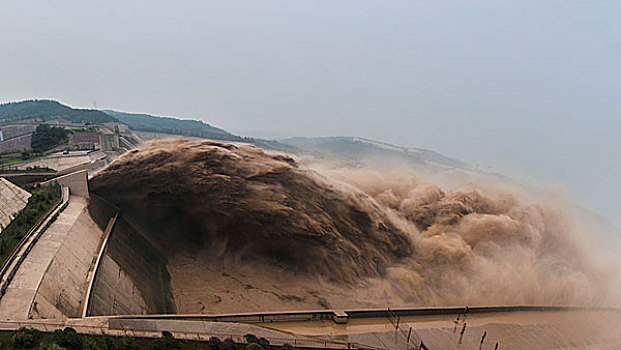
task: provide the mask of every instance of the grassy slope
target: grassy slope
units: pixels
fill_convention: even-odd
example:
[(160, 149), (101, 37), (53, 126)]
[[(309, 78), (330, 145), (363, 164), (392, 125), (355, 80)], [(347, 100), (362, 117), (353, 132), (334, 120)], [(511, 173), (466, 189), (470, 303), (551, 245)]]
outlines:
[(10, 254), (13, 249), (20, 241), (24, 236), (43, 215), (60, 197), (60, 186), (45, 186), (36, 188), (29, 189), (32, 195), (29, 199), (26, 206), (0, 234), (0, 266), (2, 266)]

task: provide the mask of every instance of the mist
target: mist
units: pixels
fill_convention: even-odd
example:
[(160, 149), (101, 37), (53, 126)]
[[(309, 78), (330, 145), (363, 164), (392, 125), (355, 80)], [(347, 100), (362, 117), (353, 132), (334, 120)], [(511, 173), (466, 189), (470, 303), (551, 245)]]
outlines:
[[(374, 305), (551, 305), (604, 306), (617, 305), (619, 281), (618, 259), (604, 254), (603, 241), (593, 240), (599, 233), (584, 231), (586, 225), (576, 221), (571, 204), (561, 197), (530, 193), (516, 186), (486, 179), (464, 183), (459, 179), (451, 186), (440, 187), (409, 170), (382, 171), (309, 161), (299, 162), (292, 156), (263, 150), (253, 145), (171, 139), (152, 141), (142, 147), (128, 152), (92, 179), (92, 191), (121, 207), (126, 218), (171, 260), (180, 259), (186, 262), (176, 267), (178, 274), (186, 274), (191, 265), (209, 265), (213, 259), (227, 262), (226, 274), (245, 265), (245, 276), (254, 275), (254, 283), (271, 283), (275, 271), (281, 271), (293, 288), (314, 288), (325, 293), (328, 304), (331, 297), (351, 288), (356, 290), (356, 297), (339, 303), (348, 303), (347, 307)], [(200, 273), (191, 277), (200, 281)]]
[[(375, 281), (386, 288), (398, 287), (396, 294), (412, 303), (428, 305), (495, 304), (534, 305), (602, 305), (617, 304), (619, 300), (615, 290), (621, 283), (618, 267), (619, 259), (607, 250), (612, 244), (619, 248), (619, 239), (587, 229), (574, 215), (571, 202), (560, 200), (559, 196), (534, 195), (523, 189), (486, 178), (459, 185), (454, 189), (443, 189), (429, 182), (421, 180), (415, 173), (353, 169), (333, 169), (321, 172), (328, 177), (351, 185), (374, 199), (398, 227), (409, 233), (415, 248), (411, 257), (398, 266), (389, 267), (385, 280)], [(606, 242), (590, 237), (607, 237)]]

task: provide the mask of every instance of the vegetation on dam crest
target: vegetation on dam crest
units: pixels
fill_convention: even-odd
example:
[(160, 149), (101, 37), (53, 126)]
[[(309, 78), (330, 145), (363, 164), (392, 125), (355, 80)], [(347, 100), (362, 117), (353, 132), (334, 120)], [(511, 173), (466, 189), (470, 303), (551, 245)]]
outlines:
[(292, 346), (288, 345), (282, 346), (272, 346), (266, 338), (258, 338), (250, 333), (244, 336), (246, 343), (237, 343), (230, 339), (221, 339), (214, 336), (205, 341), (196, 341), (180, 339), (176, 339), (170, 332), (164, 331), (159, 338), (146, 338), (127, 335), (123, 337), (105, 335), (86, 335), (77, 333), (73, 328), (67, 327), (63, 329), (58, 329), (51, 333), (42, 332), (31, 328), (21, 328), (15, 332), (0, 331), (0, 350), (34, 349), (47, 350), (200, 350), (265, 350), (274, 349), (293, 350)]
[(60, 186), (56, 185), (38, 186), (26, 188), (32, 195), (28, 200), (26, 207), (20, 211), (10, 224), (0, 233), (0, 267), (4, 264), (14, 247), (18, 244), (25, 234), (29, 232), (33, 226), (54, 204), (60, 197)]

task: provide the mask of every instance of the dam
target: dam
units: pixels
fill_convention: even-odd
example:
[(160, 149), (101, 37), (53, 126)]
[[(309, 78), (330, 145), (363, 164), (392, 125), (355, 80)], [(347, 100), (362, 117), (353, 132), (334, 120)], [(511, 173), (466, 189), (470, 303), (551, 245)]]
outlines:
[[(170, 277), (166, 268), (166, 258), (125, 220), (116, 207), (97, 196), (91, 196), (88, 187), (87, 171), (83, 170), (46, 181), (43, 185), (54, 182), (61, 184), (66, 192), (62, 207), (56, 213), (57, 218), (42, 231), (17, 269), (0, 301), (0, 316), (5, 319), (40, 319), (71, 318), (94, 315), (141, 314), (170, 314), (176, 312), (170, 285)], [(2, 184), (10, 196), (2, 196), (3, 200), (16, 203), (14, 208), (8, 205), (4, 209), (19, 209), (17, 205), (25, 205), (28, 193), (2, 179)]]
[(166, 258), (143, 237), (128, 223), (121, 216), (116, 222), (112, 230), (96, 273), (90, 301), (86, 315), (91, 316), (134, 314), (174, 314), (176, 310), (172, 295), (172, 290), (170, 284), (170, 276), (166, 268)]
[[(149, 234), (137, 211), (120, 207), (91, 191), (86, 171), (64, 175), (52, 180), (63, 186), (63, 202), (57, 209), (57, 218), (40, 231), (0, 299), (0, 329), (15, 329), (23, 325), (46, 330), (70, 326), (82, 333), (133, 334), (152, 337), (164, 330), (171, 331), (179, 338), (204, 340), (214, 336), (243, 342), (244, 335), (250, 333), (268, 338), (273, 345), (291, 344), (298, 347), (341, 349), (492, 349), (497, 342), (504, 349), (616, 349), (621, 340), (618, 332), (621, 316), (620, 309), (528, 306), (408, 308), (404, 307), (388, 308), (372, 304), (364, 309), (346, 307), (361, 289), (332, 289), (330, 282), (296, 279), (293, 286), (284, 284), (292, 274), (291, 270), (271, 265), (271, 271), (280, 271), (268, 283), (257, 277), (265, 263), (253, 260), (254, 269), (244, 270), (242, 260), (233, 269), (216, 255), (205, 259), (200, 241), (192, 241), (196, 248), (188, 250), (184, 259), (163, 248), (161, 237)], [(188, 273), (198, 277), (192, 286), (184, 286), (179, 276)], [(337, 296), (328, 300), (318, 286)], [(204, 280), (200, 270), (210, 271), (211, 280)], [(255, 296), (265, 304), (250, 303)], [(196, 300), (205, 300), (204, 304), (191, 304)], [(234, 312), (217, 312), (229, 307)], [(201, 294), (191, 294), (200, 289)]]

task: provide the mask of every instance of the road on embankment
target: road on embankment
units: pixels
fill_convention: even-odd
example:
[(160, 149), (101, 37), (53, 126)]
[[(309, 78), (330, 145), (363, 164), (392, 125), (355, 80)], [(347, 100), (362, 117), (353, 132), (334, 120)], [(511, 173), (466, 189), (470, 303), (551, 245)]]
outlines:
[[(19, 249), (18, 254), (13, 257), (6, 274), (2, 276), (2, 284), (8, 283), (5, 292), (0, 299), (0, 318), (7, 320), (16, 320), (27, 319), (38, 288), (47, 270), (48, 266), (66, 235), (67, 231), (80, 213), (86, 206), (86, 200), (80, 197), (69, 196), (67, 189), (63, 187), (63, 203), (53, 210)], [(46, 229), (46, 225), (60, 210), (65, 204), (69, 204), (60, 216)]]

